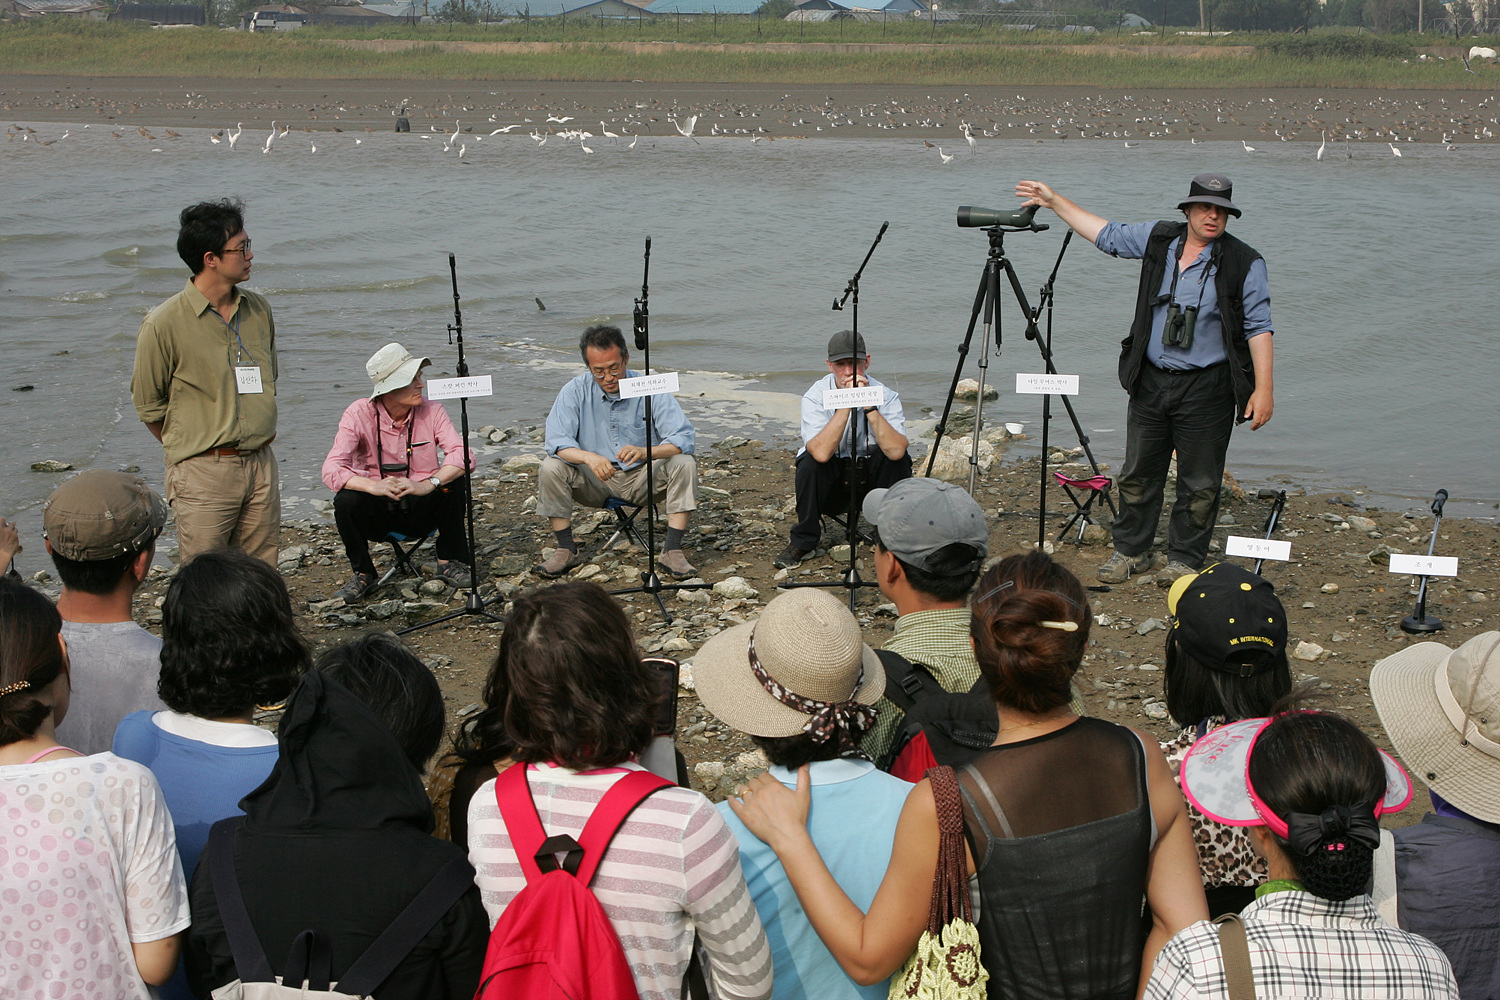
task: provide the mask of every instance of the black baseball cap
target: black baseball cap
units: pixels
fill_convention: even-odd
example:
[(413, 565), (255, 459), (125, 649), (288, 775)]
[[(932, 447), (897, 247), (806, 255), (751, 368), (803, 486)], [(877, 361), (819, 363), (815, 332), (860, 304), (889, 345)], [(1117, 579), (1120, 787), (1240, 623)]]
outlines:
[(1168, 596), (1169, 610), (1175, 617), (1172, 633), (1180, 647), (1206, 668), (1247, 677), (1273, 668), (1281, 659), (1288, 637), (1286, 613), (1270, 582), (1236, 565), (1217, 562), (1195, 575), (1183, 576), (1173, 583)]
[(835, 334), (829, 341), (827, 357), (829, 361), (837, 361), (855, 358), (863, 360), (868, 356), (864, 339), (861, 335), (846, 329)]

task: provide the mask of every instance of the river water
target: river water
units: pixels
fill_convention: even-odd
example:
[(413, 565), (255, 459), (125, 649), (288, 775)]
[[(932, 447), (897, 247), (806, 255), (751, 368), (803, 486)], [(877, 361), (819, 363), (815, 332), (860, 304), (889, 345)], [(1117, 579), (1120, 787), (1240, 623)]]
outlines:
[[(177, 211), (194, 200), (231, 194), (244, 198), (256, 252), (252, 286), (270, 297), (277, 318), (281, 364), (279, 442), (289, 517), (310, 516), (320, 464), (342, 408), (368, 388), (362, 364), (381, 344), (397, 339), (450, 374), (457, 358), (444, 330), (454, 316), (446, 253), (457, 254), (467, 356), (473, 373), (493, 375), (495, 396), (472, 401), (470, 426), (540, 424), (556, 388), (577, 370), (576, 337), (588, 323), (627, 325), (640, 289), (642, 238), (653, 236), (650, 297), (653, 368), (684, 372), (684, 403), (708, 441), (728, 432), (781, 440), (795, 433), (796, 397), (821, 370), (825, 340), (850, 319), (829, 310), (885, 220), (891, 226), (862, 276), (860, 321), (877, 376), (900, 389), (909, 414), (942, 406), (988, 248), (983, 233), (954, 226), (958, 204), (1012, 208), (1014, 181), (1035, 176), (1106, 217), (1135, 221), (1169, 216), (1194, 172), (1229, 173), (1245, 216), (1230, 227), (1268, 258), (1276, 333), (1276, 418), (1259, 432), (1236, 431), (1229, 466), (1247, 486), (1283, 482), (1364, 492), (1387, 506), (1415, 506), (1446, 487), (1452, 513), (1489, 517), (1500, 494), (1495, 381), (1500, 375), (1500, 148), (1406, 145), (1397, 159), (1382, 142), (1334, 149), (1319, 163), (1310, 144), (1263, 142), (1250, 155), (1237, 143), (1079, 141), (984, 143), (943, 165), (935, 149), (899, 140), (642, 139), (635, 149), (606, 139), (537, 143), (524, 135), (465, 138), (465, 163), (436, 136), (387, 133), (288, 133), (262, 154), (265, 132), (246, 133), (235, 151), (190, 128), (179, 139), (30, 123), (51, 145), (15, 140), (0, 145), (5, 210), (0, 213), (0, 424), (0, 510), (36, 541), (40, 503), (60, 477), (28, 470), (39, 459), (63, 459), (79, 468), (136, 466), (160, 488), (161, 451), (135, 418), (128, 389), (135, 335), (144, 313), (180, 288), (187, 274), (174, 249)], [(1082, 377), (1075, 408), (1101, 459), (1117, 468), (1123, 454), (1125, 398), (1114, 377), (1118, 341), (1128, 326), (1139, 269), (1074, 240), (1059, 269), (1053, 339), (1058, 370)], [(1037, 346), (1024, 340), (1020, 309), (1007, 292), (989, 377), (1003, 392), (986, 414), (1027, 424), (1035, 445), (1041, 397), (1014, 395), (1014, 373), (1042, 370)], [(1061, 248), (1063, 226), (1008, 236), (1005, 247), (1033, 300)], [(1053, 425), (1053, 443), (1076, 443), (1066, 420)], [(978, 333), (965, 375), (977, 375)]]

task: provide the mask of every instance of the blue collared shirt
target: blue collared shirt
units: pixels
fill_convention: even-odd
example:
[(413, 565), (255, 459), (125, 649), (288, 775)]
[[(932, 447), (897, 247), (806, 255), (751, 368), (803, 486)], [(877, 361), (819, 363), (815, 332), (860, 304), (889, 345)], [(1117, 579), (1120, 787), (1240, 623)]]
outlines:
[[(836, 411), (823, 407), (823, 391), (838, 388), (836, 375), (830, 373), (813, 384), (804, 394), (801, 401), (801, 429), (804, 445), (798, 452), (799, 457), (805, 449), (805, 444), (825, 428), (832, 420)], [(884, 402), (877, 407), (878, 412), (898, 434), (904, 435), (904, 413), (898, 392), (873, 377), (868, 377), (868, 385), (885, 389)], [(872, 455), (878, 446), (873, 432), (866, 421), (858, 427), (862, 436), (862, 456)], [(851, 432), (846, 425), (844, 437), (836, 453), (836, 457), (849, 457), (851, 448)], [(858, 421), (864, 414), (856, 414), (851, 423)]]
[[(1167, 308), (1165, 304), (1153, 308), (1151, 335), (1145, 358), (1152, 364), (1162, 369), (1183, 369), (1207, 367), (1227, 360), (1214, 278), (1218, 266), (1211, 263), (1212, 243), (1177, 278), (1175, 300), (1182, 307), (1199, 306), (1193, 342), (1188, 350), (1162, 344)], [(1272, 332), (1268, 278), (1264, 259), (1257, 259), (1251, 265), (1243, 283), (1244, 326), (1246, 339)], [(1154, 223), (1125, 224), (1110, 221), (1099, 233), (1094, 243), (1099, 249), (1114, 256), (1135, 259), (1143, 257)], [(1178, 245), (1182, 241), (1180, 236), (1169, 243), (1160, 294), (1171, 294)]]
[[(614, 458), (620, 447), (627, 445), (642, 447), (646, 445), (645, 422), (645, 397), (626, 399), (605, 394), (589, 373), (583, 373), (570, 381), (561, 389), (547, 417), (545, 444), (548, 455), (555, 457), (560, 449), (577, 448), (609, 458), (616, 467), (623, 470), (631, 467)], [(653, 444), (674, 444), (685, 454), (694, 454), (695, 431), (671, 393), (652, 396)], [(641, 372), (627, 369), (626, 377), (639, 377)]]

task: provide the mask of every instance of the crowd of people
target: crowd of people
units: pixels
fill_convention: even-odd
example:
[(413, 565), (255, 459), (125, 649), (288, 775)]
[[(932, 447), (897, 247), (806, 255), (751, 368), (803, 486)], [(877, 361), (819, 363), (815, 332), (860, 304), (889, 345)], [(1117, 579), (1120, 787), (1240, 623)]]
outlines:
[[(1168, 454), (1178, 452), (1178, 500), (1168, 528), (1165, 702), (1181, 733), (1169, 740), (1087, 715), (1077, 684), (1095, 620), (1086, 586), (1040, 550), (992, 558), (984, 511), (962, 487), (912, 475), (899, 394), (868, 376), (870, 353), (858, 332), (840, 331), (827, 345), (828, 375), (807, 391), (796, 471), (797, 523), (776, 565), (792, 567), (816, 549), (828, 513), (867, 523), (878, 587), (899, 612), (893, 639), (872, 650), (851, 610), (823, 589), (787, 589), (750, 621), (714, 634), (693, 659), (701, 704), (763, 751), (770, 767), (716, 806), (652, 751), (671, 733), (671, 692), (638, 648), (625, 609), (594, 583), (565, 580), (514, 596), (476, 714), (450, 719), (436, 678), (396, 636), (376, 632), (313, 655), (276, 567), (275, 328), (267, 300), (243, 289), (254, 258), (237, 202), (202, 203), (183, 211), (178, 249), (193, 276), (142, 324), (132, 389), (138, 414), (165, 448), (167, 502), (128, 473), (87, 471), (62, 483), (44, 506), (45, 545), (63, 586), (55, 603), (11, 574), (0, 577), (0, 995), (19, 999), (265, 996), (273, 979), (296, 995), (449, 998), (555, 995), (677, 1000), (850, 1000), (918, 990), (912, 959), (938, 930), (938, 896), (973, 926), (948, 974), (956, 996), (1032, 1000), (1249, 997), (1500, 998), (1500, 633), (1407, 647), (1373, 667), (1370, 692), (1403, 765), (1292, 682), (1286, 611), (1267, 579), (1206, 555), (1227, 439), (1236, 418), (1261, 426), (1271, 417), (1269, 306), (1263, 259), (1222, 231), (1235, 208), (1227, 177), (1195, 177), (1181, 223), (1122, 227), (1086, 212), (1036, 181), (1017, 187), (1109, 253), (1145, 259), (1136, 323), (1121, 358), (1132, 427), (1113, 556), (1098, 574), (1117, 583), (1149, 566)], [(322, 470), (352, 574), (339, 596), (357, 602), (378, 588), (370, 543), (436, 538), (436, 576), (471, 587), (474, 563), (461, 507), (472, 460), (442, 406), (423, 397), (425, 359), (392, 342), (367, 361), (372, 392), (346, 409)], [(661, 506), (668, 526), (657, 566), (679, 579), (696, 573), (681, 546), (698, 495), (694, 429), (670, 394), (649, 407), (620, 384), (637, 375), (617, 327), (590, 326), (578, 345), (586, 370), (563, 387), (549, 415), (536, 506), (556, 539), (534, 572), (558, 580), (581, 563), (571, 529), (574, 506)], [(133, 621), (132, 598), (149, 573), (171, 505), (180, 543), (157, 638)], [(1412, 827), (1381, 828), (1416, 792), (1407, 768), (1427, 787), (1434, 812)], [(20, 544), (14, 526), (0, 519), (0, 574)]]

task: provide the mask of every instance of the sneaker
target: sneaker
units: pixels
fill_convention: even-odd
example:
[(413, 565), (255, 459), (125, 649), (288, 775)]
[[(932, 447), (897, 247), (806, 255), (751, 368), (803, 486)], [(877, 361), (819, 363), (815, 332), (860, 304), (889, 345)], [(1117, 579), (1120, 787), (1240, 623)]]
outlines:
[(347, 583), (336, 592), (334, 596), (342, 599), (347, 603), (355, 601), (367, 595), (377, 588), (377, 578), (373, 573), (355, 572)]
[(451, 560), (446, 563), (439, 563), (434, 574), (434, 578), (444, 581), (457, 589), (466, 589), (472, 586), (473, 578), (468, 566), (455, 560)]
[(1200, 571), (1178, 560), (1173, 559), (1168, 561), (1167, 565), (1162, 569), (1156, 572), (1155, 577), (1156, 582), (1160, 587), (1167, 588), (1180, 577), (1195, 575)]
[(540, 576), (548, 578), (557, 578), (582, 564), (583, 560), (580, 554), (575, 550), (559, 547), (544, 562), (534, 567), (533, 572)]
[(1105, 563), (1098, 567), (1096, 574), (1098, 581), (1107, 584), (1119, 584), (1127, 582), (1131, 575), (1149, 570), (1153, 563), (1153, 555), (1149, 551), (1134, 558), (1116, 550)]
[(787, 569), (797, 566), (811, 555), (811, 550), (803, 550), (790, 543), (776, 558), (772, 564), (779, 569)]
[(685, 579), (695, 576), (697, 571), (688, 561), (682, 550), (678, 548), (662, 552), (656, 561), (658, 566), (677, 579)]

